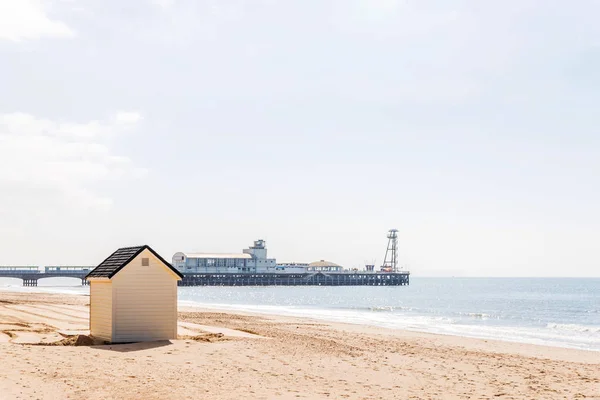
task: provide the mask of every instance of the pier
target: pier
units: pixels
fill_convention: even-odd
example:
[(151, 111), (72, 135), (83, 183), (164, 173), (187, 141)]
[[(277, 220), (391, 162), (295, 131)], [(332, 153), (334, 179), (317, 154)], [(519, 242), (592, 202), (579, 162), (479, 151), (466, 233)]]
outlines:
[(85, 279), (85, 277), (93, 267), (45, 267), (42, 271), (37, 267), (33, 267), (29, 266), (25, 267), (12, 267), (0, 266), (0, 278), (14, 278), (21, 279), (23, 286), (38, 286), (38, 280), (46, 278), (55, 278), (59, 277), (74, 278), (80, 279), (82, 285), (86, 285), (90, 284)]
[(311, 263), (295, 262), (277, 263), (276, 259), (267, 257), (266, 241), (262, 239), (255, 240), (253, 245), (239, 253), (210, 253), (176, 252), (172, 258), (172, 265), (183, 275), (183, 279), (178, 282), (178, 286), (404, 286), (409, 285), (410, 274), (407, 270), (398, 268), (398, 232), (395, 228), (388, 232), (388, 245), (385, 255), (384, 262), (379, 271), (375, 271), (375, 265), (366, 265), (364, 270), (353, 269), (349, 270), (336, 263), (322, 259)]
[[(281, 273), (183, 273), (184, 279), (178, 282), (178, 286), (404, 286), (409, 285), (410, 272), (383, 272), (361, 271), (344, 271), (342, 272)], [(45, 267), (44, 271), (34, 267), (0, 267), (0, 278), (14, 278), (21, 279), (23, 286), (37, 286), (40, 279), (62, 277), (75, 278), (80, 279), (82, 285), (88, 285), (85, 276), (90, 272), (90, 267), (63, 267), (59, 270), (55, 267)]]
[(353, 272), (317, 273), (297, 273), (293, 274), (287, 273), (215, 273), (183, 273), (184, 279), (179, 282), (179, 286), (402, 286), (409, 285), (409, 272), (400, 272), (380, 273), (360, 271)]

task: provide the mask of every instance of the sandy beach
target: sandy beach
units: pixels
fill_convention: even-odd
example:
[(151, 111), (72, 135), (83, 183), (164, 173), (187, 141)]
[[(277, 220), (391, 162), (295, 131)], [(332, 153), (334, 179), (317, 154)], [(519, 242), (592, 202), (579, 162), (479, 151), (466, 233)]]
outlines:
[(115, 345), (74, 346), (77, 333), (87, 333), (89, 296), (0, 292), (0, 399), (327, 399), (600, 399), (600, 353), (596, 352), (426, 334), (304, 319), (179, 308), (179, 341)]

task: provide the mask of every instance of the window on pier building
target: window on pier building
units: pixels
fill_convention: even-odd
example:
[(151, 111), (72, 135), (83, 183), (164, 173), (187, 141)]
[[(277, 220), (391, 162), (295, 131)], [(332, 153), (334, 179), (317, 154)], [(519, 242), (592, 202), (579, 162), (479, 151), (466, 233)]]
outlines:
[(198, 259), (194, 258), (188, 258), (186, 262), (186, 266), (191, 267), (196, 267), (198, 264)]

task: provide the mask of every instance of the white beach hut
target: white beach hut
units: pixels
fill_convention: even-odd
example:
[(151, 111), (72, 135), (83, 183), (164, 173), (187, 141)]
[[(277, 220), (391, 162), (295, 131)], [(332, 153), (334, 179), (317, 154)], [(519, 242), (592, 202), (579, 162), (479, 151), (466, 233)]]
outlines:
[(164, 340), (176, 339), (177, 335), (177, 282), (184, 277), (148, 245), (143, 246), (122, 248), (116, 251), (88, 274), (86, 278), (90, 283), (90, 332), (93, 337), (113, 343)]

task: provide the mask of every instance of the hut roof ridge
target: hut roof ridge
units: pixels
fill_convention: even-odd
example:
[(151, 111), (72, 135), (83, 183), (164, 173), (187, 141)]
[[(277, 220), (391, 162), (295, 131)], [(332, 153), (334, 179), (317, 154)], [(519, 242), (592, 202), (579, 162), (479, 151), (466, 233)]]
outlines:
[(177, 275), (181, 278), (183, 278), (182, 274), (178, 271), (168, 262), (164, 259), (148, 245), (143, 245), (141, 246), (135, 246), (119, 248), (89, 273), (85, 278), (111, 278), (116, 274), (144, 250), (148, 250)]

